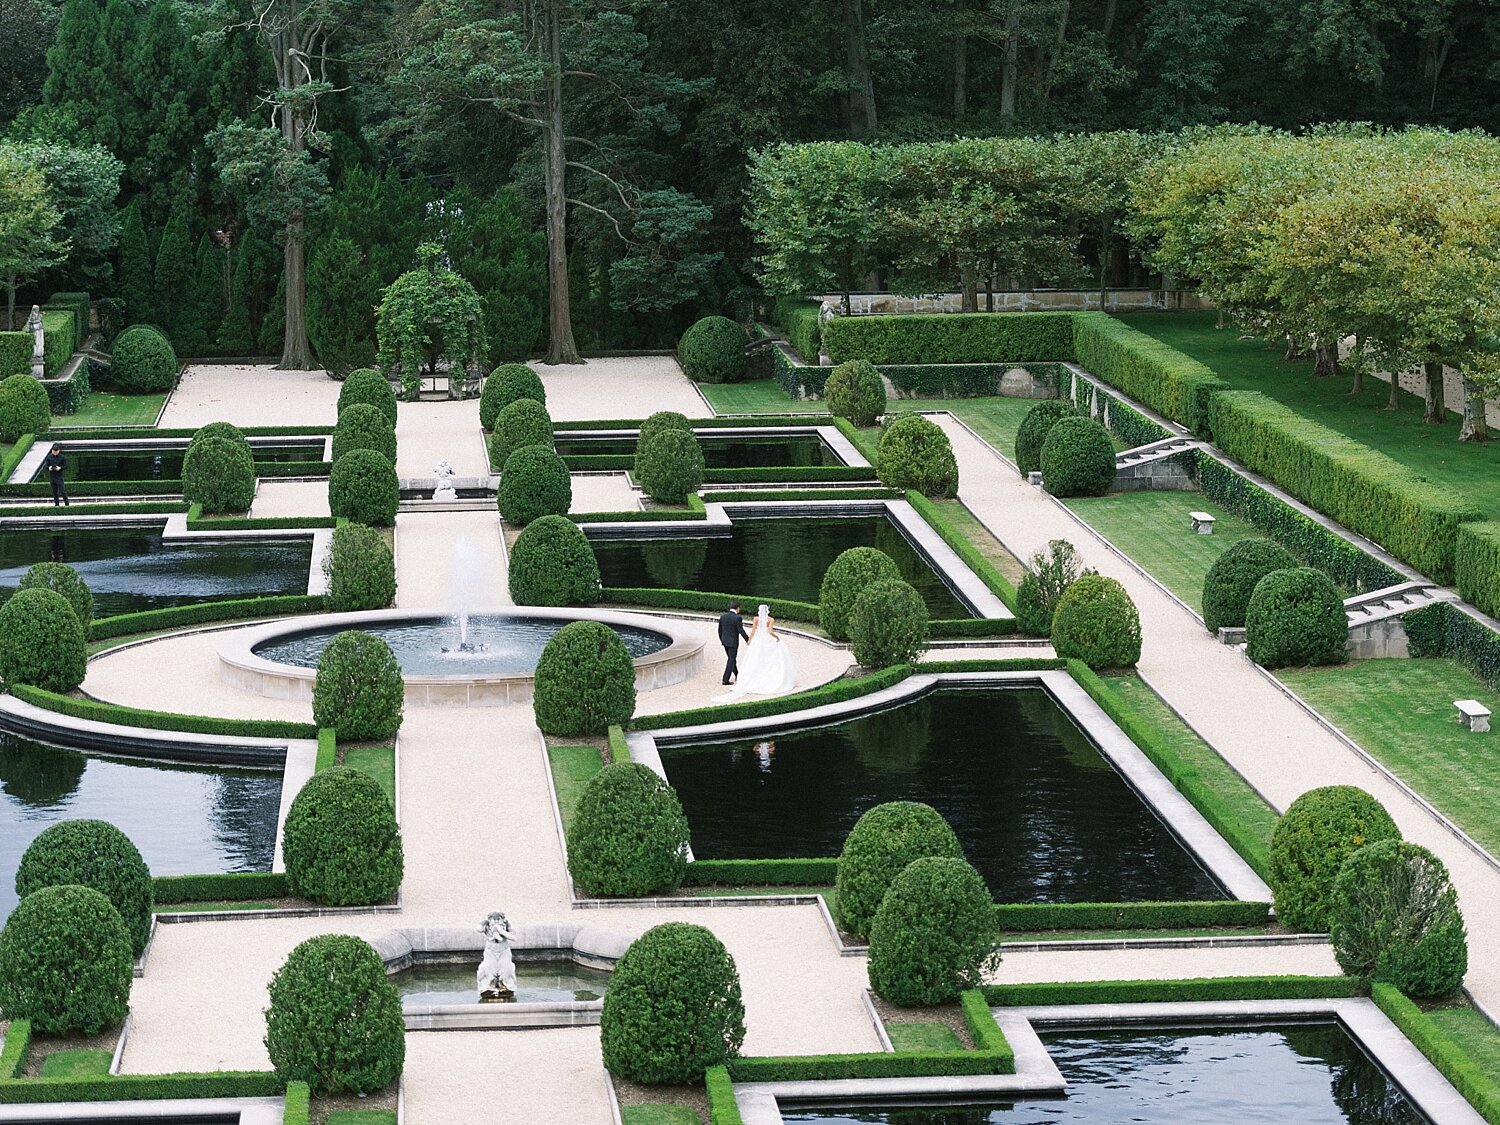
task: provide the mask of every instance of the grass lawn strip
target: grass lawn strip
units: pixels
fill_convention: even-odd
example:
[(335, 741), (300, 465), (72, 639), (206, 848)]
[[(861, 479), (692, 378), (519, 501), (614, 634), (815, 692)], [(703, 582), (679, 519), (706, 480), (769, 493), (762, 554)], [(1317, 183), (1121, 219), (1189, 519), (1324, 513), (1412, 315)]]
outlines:
[(559, 809), (565, 832), (570, 828), (573, 816), (585, 786), (604, 766), (598, 746), (590, 744), (549, 743), (547, 749), (558, 800)]
[(340, 763), (365, 773), (378, 782), (388, 798), (395, 804), (395, 755), (394, 746), (389, 744), (369, 745), (350, 745), (340, 744), (338, 748)]
[(128, 426), (153, 426), (168, 396), (166, 392), (135, 395), (123, 395), (91, 390), (75, 414), (54, 416), (53, 429)]
[(1500, 1030), (1481, 1013), (1467, 1004), (1459, 1003), (1451, 1006), (1429, 1009), (1426, 1013), (1433, 1023), (1477, 1063), (1487, 1073), (1500, 1076)]
[(640, 1104), (621, 1107), (621, 1118), (624, 1125), (699, 1125), (701, 1119), (695, 1111), (687, 1106), (670, 1104)]
[(114, 1052), (104, 1049), (80, 1048), (60, 1050), (49, 1054), (41, 1064), (40, 1077), (80, 1077), (108, 1075)]
[(955, 1051), (967, 1049), (953, 1029), (945, 1023), (937, 1022), (916, 1021), (912, 1022), (890, 1022), (885, 1025), (895, 1051)]

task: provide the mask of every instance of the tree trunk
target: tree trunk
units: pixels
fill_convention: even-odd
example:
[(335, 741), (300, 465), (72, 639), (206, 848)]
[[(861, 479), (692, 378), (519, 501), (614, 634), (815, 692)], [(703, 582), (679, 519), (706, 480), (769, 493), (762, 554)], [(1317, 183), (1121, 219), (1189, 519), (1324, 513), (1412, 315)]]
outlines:
[(1464, 399), (1463, 419), (1459, 439), (1464, 442), (1487, 443), (1490, 439), (1486, 415), (1486, 402), (1480, 394), (1477, 385), (1466, 375), (1463, 379)]
[(544, 192), (545, 196), (549, 291), (549, 346), (544, 362), (548, 364), (581, 364), (583, 360), (576, 347), (571, 320), (566, 236), (565, 143), (563, 115), (561, 37), (556, 1), (546, 5), (546, 42), (550, 66), (543, 83)]
[(865, 41), (865, 32), (862, 9), (862, 0), (842, 0), (846, 39), (846, 63), (850, 79), (854, 87), (851, 97), (851, 132), (858, 136), (874, 132), (877, 127), (877, 119), (871, 71)]
[(1429, 362), (1424, 364), (1425, 384), (1425, 410), (1423, 422), (1440, 425), (1446, 423), (1446, 413), (1444, 389), (1444, 370), (1442, 362)]
[(961, 312), (972, 313), (978, 311), (977, 285), (977, 270), (973, 262), (962, 262), (960, 266), (961, 304)]
[(1393, 411), (1399, 409), (1400, 404), (1399, 395), (1399, 371), (1390, 371), (1389, 376), (1389, 389), (1388, 400), (1385, 409)]
[(1111, 33), (1117, 14), (1118, 0), (1106, 0), (1104, 15), (1102, 25), (1102, 37), (1107, 40)]
[(1013, 122), (1015, 117), (1020, 21), (1020, 13), (1018, 8), (1013, 10), (1006, 16), (1005, 29), (1005, 44), (1003, 57), (1001, 81), (1000, 114), (1002, 120), (1008, 123)]
[(1313, 374), (1320, 377), (1335, 376), (1341, 374), (1341, 367), (1338, 354), (1337, 343), (1332, 345), (1320, 343), (1315, 345), (1314, 352), (1315, 361)]
[(956, 121), (962, 121), (966, 114), (967, 40), (967, 35), (964, 26), (965, 15), (964, 0), (959, 0), (955, 14), (955, 25), (959, 28), (954, 38), (953, 75), (953, 116)]
[(1043, 58), (1043, 77), (1039, 99), (1044, 105), (1050, 102), (1050, 97), (1057, 65), (1064, 51), (1066, 44), (1066, 36), (1070, 5), (1069, 0), (1064, 0), (1061, 6), (1057, 30), (1051, 54)]
[(311, 370), (317, 367), (308, 338), (305, 315), (306, 273), (305, 264), (305, 234), (303, 221), (300, 216), (288, 222), (286, 243), (284, 248), (285, 318), (282, 358), (276, 369), (285, 370)]
[(1364, 389), (1364, 370), (1363, 365), (1354, 367), (1352, 385), (1349, 394), (1352, 396), (1358, 396), (1362, 394)]

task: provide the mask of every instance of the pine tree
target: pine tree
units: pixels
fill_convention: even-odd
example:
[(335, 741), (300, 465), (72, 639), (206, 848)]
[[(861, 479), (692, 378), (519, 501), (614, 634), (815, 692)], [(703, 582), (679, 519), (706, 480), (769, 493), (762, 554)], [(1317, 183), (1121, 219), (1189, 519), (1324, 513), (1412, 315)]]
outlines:
[(218, 328), (225, 315), (225, 266), (227, 256), (210, 235), (206, 233), (199, 240), (196, 255), (196, 268), (189, 313), (184, 325), (182, 350), (187, 355), (198, 356), (212, 353)]
[(160, 219), (178, 194), (187, 186), (196, 150), (201, 148), (202, 129), (194, 105), (199, 103), (200, 73), (183, 29), (175, 0), (155, 0), (139, 30), (126, 75), (135, 110), (124, 124), (123, 146), (129, 154), (129, 175), (146, 195), (147, 220)]
[(219, 328), (217, 340), (217, 351), (221, 354), (240, 356), (249, 355), (253, 350), (254, 338), (250, 308), (251, 294), (254, 284), (253, 248), (250, 244), (250, 232), (241, 238), (236, 254), (228, 310)]
[(308, 275), (307, 316), (309, 336), (320, 363), (331, 374), (341, 377), (356, 368), (368, 366), (375, 360), (376, 323), (375, 306), (379, 300), (380, 287), (352, 240), (340, 234), (323, 238), (313, 253)]
[(135, 7), (127, 0), (107, 0), (101, 19), (97, 51), (99, 84), (92, 93), (96, 110), (93, 126), (94, 139), (112, 152), (129, 166), (134, 155), (125, 145), (130, 125), (138, 111), (128, 80), (128, 71), (137, 39), (139, 20)]
[(191, 354), (187, 349), (187, 342), (192, 333), (190, 326), (196, 319), (192, 292), (196, 268), (188, 224), (188, 207), (180, 198), (173, 206), (158, 248), (155, 267), (155, 284), (158, 321), (179, 354)]
[(268, 304), (260, 328), (257, 339), (257, 350), (259, 354), (273, 356), (281, 354), (285, 331), (285, 276), (284, 271), (280, 276), (275, 292)]
[(124, 210), (118, 257), (119, 296), (126, 304), (126, 321), (132, 323), (152, 323), (159, 319), (154, 300), (153, 270), (147, 239), (141, 218), (139, 202), (135, 201)]
[(46, 106), (68, 110), (81, 127), (91, 131), (94, 120), (93, 107), (103, 81), (99, 55), (101, 13), (99, 0), (67, 0), (60, 15), (54, 42), (46, 54), (48, 72), (43, 87), (43, 101)]

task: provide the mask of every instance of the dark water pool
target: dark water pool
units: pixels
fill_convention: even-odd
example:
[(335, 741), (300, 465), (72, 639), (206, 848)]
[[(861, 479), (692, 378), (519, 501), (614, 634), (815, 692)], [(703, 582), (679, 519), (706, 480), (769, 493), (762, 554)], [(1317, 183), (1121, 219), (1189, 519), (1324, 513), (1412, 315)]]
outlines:
[(0, 732), (0, 921), (16, 906), (15, 873), (27, 845), (47, 827), (66, 819), (101, 819), (116, 825), (136, 844), (154, 875), (168, 875), (271, 870), (282, 784), (281, 772), (117, 759), (46, 745)]
[(1069, 1084), (1066, 1097), (977, 1106), (913, 1106), (896, 1108), (783, 1110), (783, 1121), (853, 1125), (1119, 1125), (1128, 1121), (1167, 1125), (1418, 1125), (1426, 1121), (1400, 1090), (1339, 1026), (1332, 1024), (1295, 1024), (1275, 1027), (1216, 1027), (1044, 1033), (1041, 1038)]
[(96, 617), (184, 604), (269, 595), (306, 593), (312, 547), (309, 539), (280, 542), (181, 541), (164, 544), (159, 528), (112, 528), (6, 529), (0, 533), (0, 600), (7, 599), (30, 566), (41, 561), (63, 561), (78, 570), (94, 595)]
[[(699, 436), (707, 468), (813, 467), (842, 465), (843, 461), (816, 435), (803, 435), (760, 438)], [(637, 442), (633, 439), (607, 439), (569, 438), (555, 442), (557, 451), (561, 456), (596, 455), (635, 455)]]
[[(68, 481), (180, 480), (186, 448), (185, 442), (181, 447), (159, 447), (152, 449), (64, 449), (66, 461), (64, 475)], [(310, 443), (293, 443), (266, 445), (255, 443), (251, 446), (255, 460), (261, 462), (314, 462), (323, 460), (324, 443), (320, 439)], [(32, 481), (46, 480), (46, 472), (39, 467)]]
[(945, 816), (998, 902), (1093, 902), (1219, 899), (1224, 893), (1043, 690), (939, 691), (907, 705), (843, 723), (764, 740), (662, 748), (663, 763), (689, 817), (694, 855), (700, 858), (768, 858), (837, 856), (859, 815), (874, 805), (900, 799), (929, 803)]
[[(516, 1002), (562, 1002), (598, 1000), (604, 995), (610, 976), (609, 972), (585, 967), (570, 961), (517, 962)], [(391, 978), (403, 1000), (420, 1006), (480, 1003), (476, 985), (476, 972), (480, 956), (476, 953), (473, 964), (447, 964), (419, 965), (399, 972)]]
[(953, 619), (973, 616), (887, 516), (864, 517), (736, 518), (730, 536), (676, 539), (591, 541), (605, 586), (685, 589), (816, 603), (825, 570), (843, 550), (858, 546), (877, 547), (892, 557), (905, 580), (919, 590), (933, 618)]

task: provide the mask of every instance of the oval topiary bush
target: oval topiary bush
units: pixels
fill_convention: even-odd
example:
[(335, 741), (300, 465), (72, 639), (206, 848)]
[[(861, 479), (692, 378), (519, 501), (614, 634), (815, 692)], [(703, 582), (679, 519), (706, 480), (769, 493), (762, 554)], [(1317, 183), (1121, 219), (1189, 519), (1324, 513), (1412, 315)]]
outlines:
[(22, 898), (0, 933), (0, 1010), (10, 1019), (30, 1019), (33, 1032), (46, 1035), (95, 1034), (119, 1024), (126, 1015), (133, 976), (134, 958), (128, 931), (117, 910), (101, 892), (77, 884), (46, 887)]
[(118, 912), (125, 925), (133, 955), (141, 954), (149, 938), (154, 900), (153, 884), (150, 870), (132, 841), (115, 826), (99, 819), (64, 820), (47, 828), (31, 842), (22, 857), (15, 878), (16, 893), (22, 899), (46, 887), (73, 885), (87, 886), (103, 894)]
[(686, 873), (689, 827), (676, 793), (660, 775), (642, 763), (623, 761), (608, 765), (587, 782), (567, 833), (567, 858), (571, 876), (588, 895), (642, 896), (677, 890)]
[(545, 407), (546, 395), (543, 382), (534, 370), (522, 363), (508, 363), (495, 368), (486, 380), (481, 393), (479, 406), (481, 426), (486, 432), (494, 429), (497, 416), (504, 407), (522, 399), (529, 399)]
[(871, 987), (883, 999), (900, 1006), (925, 1006), (952, 1002), (966, 989), (978, 987), (999, 961), (993, 899), (981, 875), (962, 858), (928, 857), (914, 860), (900, 872), (882, 899), (870, 929), (868, 975)]
[(377, 407), (365, 404), (354, 404), (340, 411), (332, 436), (331, 449), (332, 457), (335, 463), (345, 454), (356, 449), (370, 449), (379, 452), (395, 465), (397, 441), (393, 423)]
[(244, 447), (247, 452), (251, 452), (253, 461), (253, 451), (246, 436), (240, 428), (230, 422), (218, 421), (203, 425), (196, 430), (189, 442), (188, 449), (201, 442), (210, 438), (219, 438)]
[(325, 597), (325, 609), (335, 612), (381, 609), (392, 605), (396, 592), (396, 577), (393, 553), (382, 534), (375, 529), (359, 523), (350, 523), (334, 528), (331, 548), (324, 565), (330, 586)]
[(911, 584), (899, 579), (876, 582), (861, 591), (850, 615), (849, 632), (855, 662), (866, 667), (882, 667), (913, 662), (926, 648), (929, 635), (929, 620), (927, 608), (921, 596)]
[(1070, 403), (1061, 399), (1039, 401), (1028, 410), (1018, 427), (1014, 451), (1017, 468), (1023, 476), (1041, 469), (1041, 450), (1048, 434), (1057, 421), (1075, 415), (1076, 411)]
[(849, 420), (856, 427), (872, 427), (886, 410), (887, 398), (884, 380), (875, 366), (867, 360), (855, 359), (837, 365), (829, 375), (825, 383), (823, 398), (831, 415)]
[(62, 595), (50, 589), (33, 588), (17, 591), (0, 608), (0, 677), (8, 684), (25, 684), (59, 693), (70, 693), (81, 684), (86, 674), (86, 646), (84, 630), (73, 608)]
[(931, 856), (963, 859), (962, 847), (950, 826), (934, 808), (917, 802), (899, 801), (875, 806), (864, 813), (846, 838), (837, 866), (834, 910), (841, 928), (858, 937), (865, 938), (885, 892), (911, 861)]
[(640, 484), (648, 496), (662, 503), (681, 504), (702, 485), (705, 473), (704, 455), (697, 437), (690, 431), (667, 429), (654, 435), (638, 448), (637, 466)]
[(1044, 488), (1056, 497), (1103, 495), (1114, 481), (1116, 474), (1115, 450), (1108, 432), (1103, 425), (1089, 418), (1077, 415), (1058, 419), (1049, 430), (1040, 450), (1040, 464)]
[(877, 451), (877, 472), (881, 482), (891, 488), (915, 489), (930, 497), (955, 497), (958, 491), (958, 470), (948, 437), (938, 425), (918, 414), (903, 414), (888, 424), (881, 437)]
[(380, 527), (393, 525), (399, 505), (399, 481), (393, 462), (375, 450), (355, 449), (333, 462), (329, 480), (329, 502), (331, 515), (355, 522)]
[(115, 338), (110, 359), (110, 376), (114, 389), (126, 394), (150, 393), (170, 390), (175, 383), (178, 371), (178, 361), (170, 342), (159, 330), (146, 325), (136, 325), (127, 328)]
[(1298, 564), (1294, 557), (1276, 542), (1264, 539), (1246, 539), (1232, 544), (1211, 566), (1205, 577), (1202, 593), (1202, 607), (1205, 626), (1215, 635), (1223, 627), (1244, 628), (1249, 603), (1256, 586), (1267, 575), (1279, 570), (1295, 569)]
[(1125, 668), (1134, 666), (1140, 658), (1142, 641), (1138, 611), (1122, 585), (1114, 579), (1095, 574), (1079, 577), (1059, 598), (1053, 620), (1051, 638), (1057, 656), (1064, 659), (1080, 659), (1092, 669)]
[(550, 447), (536, 445), (519, 448), (505, 461), (497, 494), (497, 504), (502, 520), (524, 527), (543, 515), (565, 515), (571, 506), (572, 494), (570, 473), (564, 460)]
[(745, 352), (747, 337), (743, 328), (734, 321), (722, 316), (712, 315), (698, 320), (678, 340), (677, 357), (686, 377), (697, 382), (718, 383), (736, 382), (744, 378), (747, 366)]
[(600, 574), (597, 560), (583, 532), (566, 516), (541, 516), (523, 529), (512, 547), (509, 568), (509, 592), (516, 605), (544, 606), (593, 605), (600, 599)]
[(631, 944), (616, 964), (604, 999), (600, 1030), (604, 1065), (612, 1074), (631, 1081), (652, 1084), (700, 1084), (705, 1070), (738, 1055), (745, 1035), (744, 1008), (738, 972), (733, 957), (708, 928), (688, 923), (670, 922), (653, 927)]
[(1309, 932), (1327, 932), (1332, 920), (1330, 910), (1332, 886), (1344, 861), (1359, 848), (1367, 844), (1401, 838), (1393, 819), (1375, 798), (1359, 787), (1339, 785), (1311, 789), (1297, 798), (1278, 821), (1269, 850), (1270, 880), (1278, 922), (1291, 929)]
[(368, 905), (392, 900), (400, 887), (404, 866), (403, 844), (392, 806), (380, 785), (365, 772), (337, 765), (315, 773), (298, 792), (287, 813), (282, 836), (288, 886), (293, 893), (326, 906)]
[(875, 583), (901, 579), (898, 566), (885, 552), (873, 547), (854, 547), (841, 552), (826, 570), (819, 591), (819, 623), (834, 640), (845, 641), (849, 639), (849, 623), (855, 602), (862, 591)]
[(388, 421), (393, 430), (397, 422), (398, 408), (396, 396), (389, 380), (382, 373), (370, 368), (360, 368), (350, 372), (342, 384), (337, 402), (337, 416), (341, 421), (345, 410), (355, 405), (366, 405), (376, 408)]
[(400, 996), (388, 977), (381, 956), (366, 942), (354, 936), (330, 934), (311, 938), (296, 946), (270, 981), (265, 1044), (275, 1070), (283, 1080), (307, 1082), (314, 1094), (369, 1093), (392, 1085), (404, 1066), (404, 1025)]
[(255, 498), (256, 470), (248, 444), (240, 445), (222, 437), (209, 437), (191, 444), (184, 457), (182, 473), (184, 498), (189, 502), (201, 505), (203, 513), (245, 513)]
[(63, 596), (78, 617), (80, 624), (86, 632), (93, 616), (93, 597), (87, 585), (75, 569), (67, 564), (42, 561), (31, 566), (19, 581), (17, 588), (22, 590), (37, 588), (49, 589)]
[(1251, 596), (1245, 615), (1247, 654), (1254, 662), (1268, 669), (1292, 666), (1340, 664), (1345, 660), (1348, 631), (1347, 616), (1341, 595), (1328, 577), (1314, 568), (1299, 567), (1273, 572), (1260, 580)]
[(500, 469), (517, 449), (534, 445), (554, 449), (552, 422), (545, 408), (532, 399), (521, 399), (507, 405), (499, 411), (489, 442), (490, 461), (493, 468)]
[(685, 415), (674, 411), (657, 411), (642, 422), (638, 432), (634, 456), (633, 471), (636, 478), (640, 477), (642, 452), (647, 444), (661, 432), (671, 429), (682, 431), (690, 434), (694, 432), (692, 424)]
[(336, 729), (342, 741), (364, 741), (390, 738), (401, 726), (404, 691), (400, 667), (389, 645), (381, 638), (356, 630), (346, 630), (331, 639), (319, 657), (313, 692), (313, 715), (316, 726)]
[(21, 373), (9, 376), (0, 382), (0, 443), (13, 444), (24, 434), (40, 435), (51, 426), (51, 409), (47, 391), (38, 380), (28, 374)]
[(633, 714), (636, 701), (634, 663), (616, 631), (596, 621), (575, 621), (563, 627), (548, 641), (538, 661), (535, 674), (534, 715), (539, 729), (550, 735), (604, 735), (611, 724), (626, 725)]

